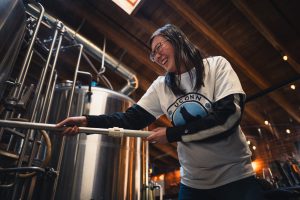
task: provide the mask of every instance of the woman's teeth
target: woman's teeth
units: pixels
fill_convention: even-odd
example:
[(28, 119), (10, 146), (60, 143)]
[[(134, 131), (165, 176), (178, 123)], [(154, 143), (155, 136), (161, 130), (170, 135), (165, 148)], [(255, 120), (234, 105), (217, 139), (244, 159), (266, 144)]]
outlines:
[(163, 59), (161, 63), (163, 65), (165, 65), (167, 63), (167, 59)]

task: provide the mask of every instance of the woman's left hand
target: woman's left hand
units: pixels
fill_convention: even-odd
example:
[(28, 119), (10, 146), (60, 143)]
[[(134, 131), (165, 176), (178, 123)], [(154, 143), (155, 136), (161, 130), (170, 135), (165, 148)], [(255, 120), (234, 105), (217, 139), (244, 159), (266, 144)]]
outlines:
[(151, 131), (154, 132), (149, 136), (146, 138), (150, 143), (155, 143), (164, 144), (168, 143), (168, 141), (166, 135), (166, 127), (159, 127)]

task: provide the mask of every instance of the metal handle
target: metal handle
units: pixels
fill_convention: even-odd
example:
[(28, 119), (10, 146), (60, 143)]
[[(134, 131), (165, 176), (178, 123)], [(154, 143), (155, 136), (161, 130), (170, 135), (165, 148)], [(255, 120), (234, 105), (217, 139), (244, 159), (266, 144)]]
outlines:
[[(150, 131), (130, 130), (126, 129), (121, 129), (115, 128), (109, 129), (97, 128), (83, 127), (79, 127), (79, 133), (94, 134), (102, 134), (110, 136), (116, 136), (120, 137), (122, 136), (135, 137), (139, 137), (144, 138), (148, 137), (151, 133)], [(18, 128), (31, 129), (44, 130), (51, 131), (60, 132), (66, 129), (68, 127), (58, 127), (54, 124), (41, 123), (25, 122), (6, 120), (0, 120), (0, 127), (9, 127)], [(118, 132), (121, 134), (116, 134), (116, 132)]]
[(149, 197), (151, 198), (149, 199), (155, 199), (155, 190), (159, 190), (159, 200), (163, 200), (163, 187), (158, 183), (154, 181), (150, 181), (149, 186), (146, 186), (151, 190), (148, 192), (151, 192), (149, 193), (153, 195)]

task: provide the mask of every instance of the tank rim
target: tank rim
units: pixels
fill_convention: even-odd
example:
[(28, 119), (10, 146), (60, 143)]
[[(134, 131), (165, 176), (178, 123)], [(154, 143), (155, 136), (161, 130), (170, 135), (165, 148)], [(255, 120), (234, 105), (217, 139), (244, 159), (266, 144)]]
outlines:
[[(135, 102), (133, 99), (126, 95), (122, 93), (116, 91), (101, 87), (97, 86), (92, 86), (92, 91), (95, 90), (103, 91), (109, 93), (111, 93), (115, 95), (128, 100), (132, 102), (132, 103), (136, 103)], [(67, 81), (65, 82), (56, 84), (55, 89), (57, 90), (64, 89), (71, 89), (72, 85), (72, 81)], [(76, 90), (81, 89), (83, 89), (88, 90), (89, 86), (87, 85), (81, 85), (80, 87), (78, 86), (75, 87)]]

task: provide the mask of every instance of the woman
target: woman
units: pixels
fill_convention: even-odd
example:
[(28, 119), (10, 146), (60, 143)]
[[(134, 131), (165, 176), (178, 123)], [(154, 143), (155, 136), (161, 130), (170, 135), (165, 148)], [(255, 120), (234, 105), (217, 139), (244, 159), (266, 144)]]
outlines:
[(58, 126), (73, 125), (65, 130), (64, 134), (70, 135), (78, 133), (78, 126), (101, 127), (101, 128), (120, 127), (128, 129), (142, 129), (165, 113), (172, 122), (173, 127), (157, 127), (147, 139), (151, 143), (159, 143), (178, 142), (178, 156), (181, 167), (181, 181), (179, 199), (226, 199), (231, 200), (235, 199), (244, 200), (262, 199), (260, 189), (255, 180), (250, 158), (251, 153), (239, 125), (243, 111), (245, 95), (238, 78), (228, 61), (222, 57), (215, 57), (203, 59), (198, 48), (190, 42), (183, 32), (174, 25), (167, 24), (155, 31), (150, 39), (151, 52), (150, 59), (160, 65), (167, 71), (166, 75), (158, 77), (139, 101), (124, 113), (115, 113), (111, 115), (90, 116), (70, 117), (59, 123)]

